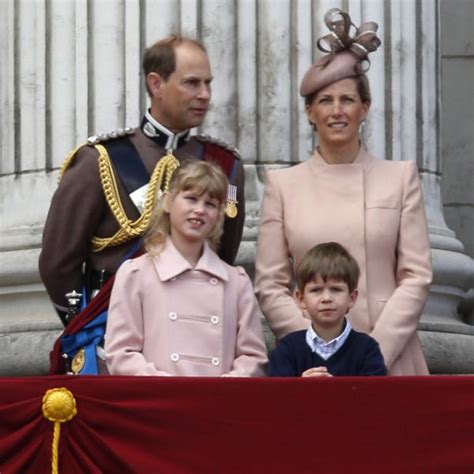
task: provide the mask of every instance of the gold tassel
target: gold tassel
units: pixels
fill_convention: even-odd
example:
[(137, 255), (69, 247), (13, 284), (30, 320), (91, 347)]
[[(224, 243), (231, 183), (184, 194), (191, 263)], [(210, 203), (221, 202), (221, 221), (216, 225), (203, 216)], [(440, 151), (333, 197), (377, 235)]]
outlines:
[[(117, 183), (110, 158), (106, 149), (103, 145), (97, 144), (95, 147), (99, 154), (98, 161), (100, 178), (106, 200), (111, 211), (120, 227), (119, 229), (113, 236), (104, 238), (92, 236), (92, 248), (93, 252), (98, 252), (108, 247), (120, 245), (134, 238), (142, 235), (150, 219), (157, 190), (168, 191), (171, 178), (175, 170), (180, 166), (180, 162), (172, 155), (171, 151), (159, 160), (156, 165), (151, 176), (142, 214), (136, 221), (131, 221), (125, 213), (119, 194)], [(59, 174), (59, 180), (71, 165), (78, 150), (85, 145), (81, 145), (69, 153), (62, 165)]]
[(43, 398), (42, 405), (43, 416), (54, 423), (54, 428), (52, 448), (52, 474), (58, 474), (59, 459), (58, 458), (59, 444), (61, 423), (71, 420), (77, 413), (76, 402), (72, 393), (64, 387), (47, 390)]

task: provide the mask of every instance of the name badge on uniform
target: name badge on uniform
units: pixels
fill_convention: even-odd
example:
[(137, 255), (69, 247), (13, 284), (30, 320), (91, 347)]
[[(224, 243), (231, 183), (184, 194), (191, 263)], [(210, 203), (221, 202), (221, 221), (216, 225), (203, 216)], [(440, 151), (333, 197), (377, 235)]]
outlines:
[(228, 193), (226, 205), (225, 210), (226, 215), (230, 218), (234, 218), (238, 215), (237, 200), (237, 186), (229, 184), (228, 189)]

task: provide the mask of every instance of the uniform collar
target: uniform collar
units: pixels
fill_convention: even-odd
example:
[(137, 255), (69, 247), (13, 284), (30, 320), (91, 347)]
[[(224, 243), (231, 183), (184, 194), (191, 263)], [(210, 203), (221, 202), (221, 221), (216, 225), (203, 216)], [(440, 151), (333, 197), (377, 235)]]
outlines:
[(148, 109), (143, 119), (140, 128), (146, 136), (154, 141), (167, 150), (173, 150), (181, 147), (186, 144), (190, 137), (190, 130), (186, 130), (182, 132), (175, 134), (161, 124), (156, 119), (155, 120)]
[(207, 242), (204, 245), (203, 253), (194, 270), (189, 263), (180, 253), (176, 248), (168, 236), (165, 242), (161, 253), (153, 258), (154, 265), (159, 276), (162, 281), (166, 281), (174, 278), (187, 271), (201, 271), (214, 276), (224, 281), (228, 281), (229, 277), (227, 269), (224, 263), (210, 247)]

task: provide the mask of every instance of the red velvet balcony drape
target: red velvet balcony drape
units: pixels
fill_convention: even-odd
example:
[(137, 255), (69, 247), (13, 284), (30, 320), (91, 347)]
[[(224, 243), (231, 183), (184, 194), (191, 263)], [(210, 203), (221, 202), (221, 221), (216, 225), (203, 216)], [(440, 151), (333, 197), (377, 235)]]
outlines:
[(244, 379), (50, 376), (42, 377), (0, 379), (0, 470), (2, 474), (51, 473), (51, 451), (53, 424), (42, 416), (42, 397), (49, 388), (66, 387), (73, 393), (77, 404), (77, 416), (62, 425), (59, 446), (59, 473), (66, 473), (247, 473), (421, 473), (472, 474), (474, 467), (474, 376), (305, 379)]

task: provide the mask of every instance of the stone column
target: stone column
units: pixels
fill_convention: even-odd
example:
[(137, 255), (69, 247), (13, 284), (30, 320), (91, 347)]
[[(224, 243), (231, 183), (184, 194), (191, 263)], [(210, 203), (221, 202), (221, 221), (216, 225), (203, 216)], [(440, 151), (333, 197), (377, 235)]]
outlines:
[[(65, 46), (69, 45), (71, 29), (62, 30), (56, 20), (69, 24), (73, 3), (65, 5), (59, 16), (52, 16), (47, 19), (44, 5), (38, 2), (19, 1), (15, 2), (2, 2), (2, 12), (0, 16), (1, 80), (1, 100), (0, 197), (1, 201), (0, 214), (1, 227), (0, 234), (0, 345), (2, 355), (0, 359), (0, 374), (9, 375), (44, 372), (47, 353), (54, 335), (58, 334), (58, 326), (38, 275), (37, 265), (44, 215), (41, 204), (45, 207), (49, 199), (48, 188), (52, 189), (56, 180), (48, 170), (57, 165), (51, 154), (77, 131), (72, 127), (74, 112), (74, 97), (68, 83), (63, 82), (64, 76), (71, 71), (72, 54), (65, 59), (61, 73), (55, 69), (54, 52), (48, 48), (59, 34)], [(51, 109), (57, 97), (56, 93), (61, 94), (65, 113), (62, 131), (55, 142), (51, 141), (52, 126), (55, 122), (57, 109)], [(55, 78), (58, 89), (50, 89), (48, 80), (52, 71), (58, 73)], [(47, 39), (46, 22), (59, 28)]]
[(417, 23), (418, 37), (415, 62), (421, 64), (421, 76), (417, 81), (417, 101), (421, 125), (420, 132), (416, 142), (420, 151), (417, 155), (418, 163), (421, 173), (429, 225), (434, 275), (429, 297), (420, 326), (420, 334), (424, 350), (427, 355), (430, 369), (433, 373), (474, 373), (474, 326), (462, 320), (458, 307), (474, 284), (474, 262), (464, 251), (464, 246), (456, 237), (455, 233), (447, 227), (443, 213), (441, 193), (441, 183), (444, 158), (441, 154), (441, 96), (440, 73), (439, 4), (430, 0), (423, 0), (417, 7)]

